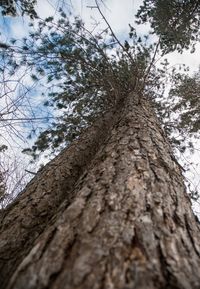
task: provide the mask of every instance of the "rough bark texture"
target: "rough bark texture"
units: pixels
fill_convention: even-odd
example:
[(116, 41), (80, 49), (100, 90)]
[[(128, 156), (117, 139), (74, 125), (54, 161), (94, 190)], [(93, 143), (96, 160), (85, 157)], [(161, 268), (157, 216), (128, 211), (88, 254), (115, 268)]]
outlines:
[(90, 162), (106, 137), (109, 130), (112, 126), (112, 123), (116, 116), (111, 113), (107, 113), (81, 136), (79, 140), (74, 142), (70, 147), (66, 149), (57, 157), (43, 168), (29, 184), (25, 190), (19, 195), (15, 202), (10, 205), (6, 210), (0, 211), (0, 282), (2, 289), (18, 265), (26, 255), (28, 251), (32, 248), (34, 240), (39, 236), (47, 226), (51, 218), (56, 218), (57, 208), (63, 201), (67, 206), (74, 197), (74, 186), (78, 179), (90, 165)]
[(13, 205), (3, 213), (0, 240), (1, 283), (3, 288), (10, 289), (85, 289), (89, 288), (98, 289), (155, 289), (159, 288), (194, 289), (200, 288), (200, 257), (199, 226), (191, 210), (191, 205), (183, 183), (180, 167), (174, 159), (170, 146), (149, 104), (144, 100), (139, 101), (135, 94), (130, 94), (127, 98), (124, 106), (107, 122), (100, 125), (101, 129), (97, 128), (92, 128), (77, 142), (48, 165), (32, 182)]

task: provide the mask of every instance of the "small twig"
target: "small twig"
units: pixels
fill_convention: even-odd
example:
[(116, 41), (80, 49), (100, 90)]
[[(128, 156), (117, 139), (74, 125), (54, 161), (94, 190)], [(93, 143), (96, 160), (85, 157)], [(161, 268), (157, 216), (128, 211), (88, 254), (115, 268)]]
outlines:
[(152, 67), (155, 61), (155, 59), (160, 43), (160, 39), (159, 37), (158, 44), (157, 42), (155, 50), (153, 56), (153, 57), (149, 66), (147, 69), (147, 71), (145, 75), (144, 76), (142, 88), (143, 89), (147, 78)]
[(37, 173), (30, 171), (26, 169), (25, 168), (25, 172), (35, 175), (37, 175)]
[(99, 12), (103, 19), (107, 25), (113, 37), (122, 49), (124, 51), (126, 51), (124, 52), (128, 55), (132, 62), (134, 62), (132, 56), (127, 50), (121, 43), (115, 34), (111, 26), (104, 15), (100, 8), (98, 3), (97, 0), (95, 0), (96, 6), (96, 10), (97, 8)]
[(13, 121), (32, 121), (36, 120), (34, 121), (41, 120), (47, 120), (53, 118), (55, 118), (50, 116), (48, 117), (40, 117), (26, 118), (14, 118), (6, 119), (0, 118), (0, 122)]
[(95, 9), (97, 9), (97, 6), (92, 6), (88, 5), (87, 7), (86, 5), (86, 8)]
[(95, 0), (96, 6), (96, 7), (98, 10), (103, 19), (107, 25), (109, 29), (110, 30), (112, 35), (116, 40), (117, 42), (124, 51), (124, 47), (116, 36), (114, 32), (106, 18), (102, 12), (97, 1), (98, 0)]

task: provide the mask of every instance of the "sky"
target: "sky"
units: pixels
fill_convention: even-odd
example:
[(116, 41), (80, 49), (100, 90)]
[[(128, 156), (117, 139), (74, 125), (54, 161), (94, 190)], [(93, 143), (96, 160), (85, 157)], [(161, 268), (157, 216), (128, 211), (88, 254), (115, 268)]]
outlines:
[[(106, 0), (101, 8), (104, 15), (119, 39), (123, 41), (128, 36), (129, 30), (128, 24), (130, 24), (138, 29), (138, 34), (142, 35), (149, 32), (150, 27), (147, 25), (136, 27), (134, 15), (142, 2), (141, 0), (125, 0), (121, 1), (117, 0)], [(93, 0), (69, 0), (64, 4), (63, 8), (66, 9), (76, 15), (78, 15), (83, 19), (86, 24), (86, 27), (90, 30), (94, 28), (94, 24), (98, 22), (100, 23), (97, 29), (106, 25), (102, 24), (102, 20), (97, 10), (90, 7), (95, 5)], [(11, 36), (19, 39), (27, 35), (28, 29), (27, 19), (18, 17), (6, 17), (1, 19), (0, 20), (0, 29), (3, 33), (0, 37), (1, 42)], [(195, 53), (191, 54), (188, 50), (181, 54), (175, 52), (171, 53), (167, 56), (171, 66), (184, 63), (190, 67), (191, 73), (199, 69), (200, 49), (200, 44), (197, 44)], [(58, 13), (56, 12), (57, 4), (57, 0), (38, 0), (36, 10), (39, 16), (43, 19), (52, 15), (58, 18)], [(200, 175), (200, 167), (194, 164), (187, 176), (195, 186), (199, 185)], [(179, 155), (179, 159), (182, 164), (186, 160), (189, 162), (200, 163), (200, 154), (196, 151), (195, 155), (191, 156), (188, 152), (184, 155)], [(15, 141), (9, 139), (14, 148), (14, 155), (19, 155), (21, 151), (20, 147), (27, 146), (26, 139), (24, 143), (19, 141), (20, 145), (16, 145)], [(41, 106), (41, 95), (36, 91), (33, 95), (36, 105)], [(29, 167), (28, 164), (29, 159), (27, 159), (22, 155), (19, 156), (23, 159), (23, 167)], [(200, 148), (198, 141), (195, 146), (199, 150)], [(26, 80), (28, 85), (31, 81), (29, 77)], [(47, 162), (43, 158), (41, 162)], [(197, 206), (194, 210), (200, 210)], [(22, 130), (26, 131), (25, 125)], [(4, 104), (0, 102), (0, 107)], [(10, 157), (12, 158), (12, 153)]]

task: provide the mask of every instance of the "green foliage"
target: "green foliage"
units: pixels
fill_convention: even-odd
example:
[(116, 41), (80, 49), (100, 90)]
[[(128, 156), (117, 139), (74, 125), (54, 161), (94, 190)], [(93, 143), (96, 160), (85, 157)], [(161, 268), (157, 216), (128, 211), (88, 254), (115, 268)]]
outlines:
[(0, 152), (3, 152), (9, 148), (5, 145), (0, 145)]
[(153, 28), (153, 32), (157, 34), (160, 38), (160, 43), (164, 53), (171, 51), (177, 50), (181, 53), (184, 49), (188, 49), (192, 46), (191, 51), (193, 52), (195, 48), (195, 44), (198, 39), (199, 41), (200, 14), (200, 2), (197, 0), (193, 1), (175, 0), (144, 0), (143, 4), (137, 12), (138, 24), (150, 22), (151, 27)]
[(2, 15), (9, 15), (13, 16), (22, 15), (22, 16), (26, 14), (27, 15), (29, 15), (32, 19), (36, 17), (37, 17), (34, 7), (36, 3), (36, 0), (0, 0), (0, 6)]

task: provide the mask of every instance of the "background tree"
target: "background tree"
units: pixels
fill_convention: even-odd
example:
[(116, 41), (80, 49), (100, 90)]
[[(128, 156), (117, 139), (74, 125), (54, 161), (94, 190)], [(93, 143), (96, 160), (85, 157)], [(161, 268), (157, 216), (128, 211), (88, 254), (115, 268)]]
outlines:
[(199, 41), (199, 29), (200, 21), (199, 17), (200, 13), (200, 5), (199, 1), (195, 1), (157, 0), (144, 0), (137, 13), (138, 21), (139, 24), (149, 22), (153, 30), (153, 32), (160, 36), (160, 44), (164, 52), (165, 53), (171, 51), (177, 50), (181, 53), (185, 49), (191, 48), (191, 51), (194, 51), (196, 41)]
[(1, 209), (3, 209), (15, 199), (18, 193), (20, 193), (25, 186), (30, 180), (30, 176), (31, 172), (27, 170), (27, 166), (25, 166), (22, 159), (17, 155), (11, 154), (7, 147), (3, 144), (0, 149), (0, 170), (1, 174), (0, 191), (1, 192), (0, 199), (0, 203)]

